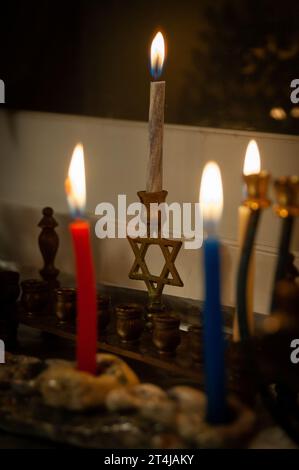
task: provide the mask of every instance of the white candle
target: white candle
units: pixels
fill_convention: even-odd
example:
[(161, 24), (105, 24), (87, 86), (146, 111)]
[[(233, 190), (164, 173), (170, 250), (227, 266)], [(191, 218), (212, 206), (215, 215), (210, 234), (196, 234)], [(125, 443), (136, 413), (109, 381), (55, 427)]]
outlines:
[[(157, 192), (162, 190), (163, 164), (163, 141), (164, 119), (165, 91), (165, 81), (152, 81), (150, 89), (149, 125), (149, 157), (147, 169), (146, 192)], [(154, 79), (157, 79), (161, 75), (165, 54), (164, 40), (162, 35), (159, 31), (152, 42), (151, 51), (151, 69)]]
[[(248, 274), (246, 290), (247, 294), (247, 320), (250, 333), (253, 334), (254, 326), (254, 282), (255, 260), (255, 253), (253, 249), (251, 257)], [(258, 147), (255, 141), (251, 140), (247, 147), (244, 163), (243, 171), (244, 175), (255, 174), (260, 173), (261, 164), (260, 161), (260, 157)], [(239, 257), (240, 257), (243, 245), (250, 213), (250, 209), (242, 204), (238, 210), (238, 235)], [(235, 314), (233, 328), (233, 341), (240, 341), (239, 325), (238, 324), (237, 311)]]

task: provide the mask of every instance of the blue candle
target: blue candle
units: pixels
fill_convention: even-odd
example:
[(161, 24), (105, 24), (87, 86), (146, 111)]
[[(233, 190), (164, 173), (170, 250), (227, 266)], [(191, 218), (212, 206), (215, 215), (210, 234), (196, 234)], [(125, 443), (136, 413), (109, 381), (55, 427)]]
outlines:
[(214, 424), (220, 424), (227, 420), (226, 388), (225, 369), (225, 359), (224, 355), (225, 349), (220, 294), (220, 244), (217, 235), (217, 226), (221, 216), (223, 204), (223, 196), (220, 170), (217, 164), (213, 162), (209, 162), (204, 169), (201, 185), (200, 194), (200, 199), (204, 220), (204, 226), (208, 236), (204, 243), (204, 266), (205, 288), (205, 299), (203, 315), (204, 337), (204, 362), (205, 382), (207, 398), (207, 421)]
[(204, 244), (204, 260), (205, 282), (205, 301), (203, 314), (204, 330), (204, 359), (206, 392), (208, 401), (207, 414), (207, 420), (212, 423), (220, 423), (226, 421), (225, 378), (224, 349), (224, 342), (221, 307), (220, 300), (220, 272), (219, 243), (218, 239), (214, 237), (208, 237)]

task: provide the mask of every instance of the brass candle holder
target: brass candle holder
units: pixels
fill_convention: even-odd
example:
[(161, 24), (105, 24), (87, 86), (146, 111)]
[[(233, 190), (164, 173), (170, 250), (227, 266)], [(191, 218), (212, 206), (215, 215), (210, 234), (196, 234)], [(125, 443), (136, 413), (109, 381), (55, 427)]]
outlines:
[[(142, 204), (144, 204), (146, 211), (147, 233), (147, 237), (137, 237), (135, 238), (127, 237), (135, 256), (134, 262), (129, 274), (129, 279), (140, 280), (145, 282), (148, 292), (149, 300), (147, 308), (150, 313), (160, 312), (164, 310), (162, 302), (162, 293), (165, 285), (178, 286), (183, 286), (183, 283), (175, 266), (175, 261), (180, 249), (182, 245), (182, 241), (167, 239), (161, 236), (162, 227), (161, 212), (158, 210), (157, 214), (151, 214), (151, 204), (160, 204), (165, 202), (168, 193), (164, 190), (157, 192), (153, 192), (139, 191), (137, 194)], [(165, 261), (164, 267), (158, 276), (151, 273), (146, 262), (146, 255), (148, 250), (151, 245), (155, 245), (160, 248)], [(157, 236), (152, 238), (150, 231), (151, 223), (154, 217), (156, 218)]]
[(135, 343), (139, 340), (143, 330), (142, 308), (138, 304), (134, 304), (121, 304), (116, 307), (116, 328), (117, 334), (121, 342), (130, 344)]
[(247, 279), (251, 256), (252, 251), (259, 222), (261, 210), (270, 206), (270, 201), (267, 197), (268, 186), (270, 180), (270, 176), (268, 172), (262, 171), (256, 174), (243, 175), (244, 182), (247, 190), (247, 198), (242, 202), (245, 206), (249, 207), (250, 211), (246, 233), (241, 255), (237, 279), (237, 306), (238, 318), (241, 340), (247, 339), (249, 336), (249, 329), (247, 319), (247, 301), (246, 297), (247, 293)]
[(274, 181), (274, 187), (276, 195), (276, 203), (274, 206), (274, 210), (277, 215), (282, 218), (293, 217), (299, 216), (299, 176), (290, 176), (288, 177), (282, 177)]
[(248, 207), (253, 211), (256, 211), (260, 209), (266, 208), (270, 206), (270, 201), (267, 197), (268, 188), (270, 179), (270, 174), (265, 171), (261, 171), (260, 173), (256, 174), (243, 175), (243, 179), (246, 186), (247, 194), (247, 198), (243, 202), (244, 205)]
[(287, 177), (281, 177), (274, 182), (274, 186), (276, 197), (276, 203), (274, 206), (274, 211), (282, 221), (282, 225), (279, 246), (278, 257), (274, 279), (274, 281), (270, 311), (272, 312), (276, 309), (275, 294), (275, 290), (278, 282), (286, 278), (288, 263), (290, 246), (294, 222), (294, 218), (299, 215), (299, 180), (298, 176), (291, 176)]

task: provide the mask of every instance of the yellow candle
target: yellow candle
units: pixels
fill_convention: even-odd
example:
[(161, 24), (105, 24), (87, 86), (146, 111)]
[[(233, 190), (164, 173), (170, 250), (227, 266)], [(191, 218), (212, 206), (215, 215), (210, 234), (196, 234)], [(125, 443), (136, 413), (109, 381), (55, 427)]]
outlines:
[[(250, 333), (253, 334), (254, 326), (254, 282), (255, 260), (254, 249), (251, 256), (246, 289), (247, 295), (247, 320)], [(256, 174), (260, 173), (261, 165), (258, 147), (255, 141), (251, 140), (247, 147), (244, 163), (243, 175)], [(250, 213), (250, 209), (246, 205), (241, 205), (238, 210), (238, 235), (239, 257), (240, 257), (245, 237), (249, 217)], [(234, 317), (233, 332), (233, 341), (240, 341), (239, 324), (238, 326), (237, 310)]]

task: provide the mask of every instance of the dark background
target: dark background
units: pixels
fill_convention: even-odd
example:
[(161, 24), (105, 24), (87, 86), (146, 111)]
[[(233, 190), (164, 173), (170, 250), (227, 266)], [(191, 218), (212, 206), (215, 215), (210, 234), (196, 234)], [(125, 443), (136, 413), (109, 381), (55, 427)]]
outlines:
[[(299, 78), (299, 4), (298, 0), (180, 0), (163, 1), (123, 0), (38, 1), (29, 1), (19, 2), (13, 1), (1, 2), (0, 51), (0, 77), (6, 84), (6, 107), (136, 120), (146, 120), (148, 115), (149, 87), (149, 47), (155, 32), (161, 27), (167, 42), (167, 59), (163, 76), (167, 83), (166, 121), (172, 123), (289, 133), (298, 133), (299, 119), (294, 116), (294, 106), (290, 100), (290, 83), (293, 78)], [(285, 119), (275, 120), (270, 115), (270, 110), (281, 106), (285, 113)]]

